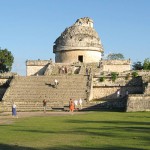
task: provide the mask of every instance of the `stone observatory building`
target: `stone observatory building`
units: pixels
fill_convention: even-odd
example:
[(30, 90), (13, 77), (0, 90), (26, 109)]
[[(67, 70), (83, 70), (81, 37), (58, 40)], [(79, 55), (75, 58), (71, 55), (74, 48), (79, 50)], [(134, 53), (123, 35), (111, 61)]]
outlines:
[[(131, 63), (130, 60), (106, 60), (102, 59), (102, 55), (104, 51), (101, 41), (98, 34), (94, 28), (93, 25), (93, 20), (88, 17), (84, 17), (84, 18), (77, 19), (77, 21), (71, 26), (65, 29), (61, 34), (55, 41), (53, 47), (53, 52), (55, 55), (55, 60), (52, 64), (51, 61), (53, 60), (27, 60), (26, 63), (26, 71), (27, 76), (36, 75), (47, 75), (58, 74), (59, 70), (55, 68), (61, 68), (65, 66), (67, 67), (71, 74), (73, 73), (77, 73), (81, 74), (83, 70), (84, 70), (82, 66), (86, 66), (89, 69), (93, 70), (94, 74), (98, 73), (99, 74), (101, 69), (101, 71), (115, 72), (121, 72), (130, 70), (132, 68), (130, 67)], [(74, 64), (78, 63), (78, 67)], [(99, 68), (96, 67), (99, 65)]]
[(93, 20), (88, 17), (84, 17), (77, 20), (73, 25), (68, 28), (66, 28), (64, 32), (56, 39), (55, 44), (53, 47), (53, 51), (55, 54), (55, 62), (58, 63), (64, 63), (81, 62), (86, 63), (99, 62), (100, 59), (103, 52), (103, 47), (100, 39), (97, 32), (95, 30), (93, 26)]
[[(43, 100), (47, 100), (47, 110), (60, 110), (69, 111), (69, 99), (76, 100), (83, 99), (83, 106), (75, 109), (88, 110), (107, 110), (109, 109), (133, 111), (150, 111), (150, 88), (150, 79), (149, 72), (141, 72), (141, 76), (136, 77), (132, 75), (130, 59), (126, 60), (112, 60), (101, 58), (104, 51), (101, 41), (97, 33), (93, 27), (93, 20), (87, 17), (78, 19), (71, 27), (65, 29), (65, 30), (56, 40), (53, 47), (53, 51), (55, 54), (55, 63), (51, 59), (47, 60), (26, 60), (26, 76), (19, 76), (7, 77), (5, 81), (2, 77), (1, 82), (6, 82), (5, 87), (0, 90), (4, 93), (0, 94), (2, 98), (2, 102), (0, 102), (0, 107), (5, 111), (11, 111), (12, 102), (16, 102), (18, 112), (19, 111), (39, 111), (43, 110)], [(59, 84), (55, 84), (57, 79)]]

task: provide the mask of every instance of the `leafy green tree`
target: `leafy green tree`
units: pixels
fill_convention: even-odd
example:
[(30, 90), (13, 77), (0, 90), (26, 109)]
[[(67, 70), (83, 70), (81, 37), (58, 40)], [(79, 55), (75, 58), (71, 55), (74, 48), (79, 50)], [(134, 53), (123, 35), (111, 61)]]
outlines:
[(112, 53), (108, 55), (107, 58), (109, 60), (123, 60), (124, 58), (123, 54), (119, 53)]
[(144, 63), (141, 63), (143, 62), (138, 61), (134, 63), (133, 62), (132, 68), (133, 66), (133, 70), (143, 70), (141, 69), (146, 70), (150, 70), (150, 58), (146, 58), (144, 61)]
[(143, 65), (142, 62), (138, 61), (138, 62), (133, 63), (132, 68), (133, 66), (133, 70), (142, 70), (143, 69)]
[(6, 49), (0, 49), (0, 71), (1, 73), (11, 71), (13, 62), (14, 62), (14, 58), (11, 52)]
[(143, 65), (143, 69), (146, 70), (150, 70), (150, 58), (146, 58), (144, 61)]

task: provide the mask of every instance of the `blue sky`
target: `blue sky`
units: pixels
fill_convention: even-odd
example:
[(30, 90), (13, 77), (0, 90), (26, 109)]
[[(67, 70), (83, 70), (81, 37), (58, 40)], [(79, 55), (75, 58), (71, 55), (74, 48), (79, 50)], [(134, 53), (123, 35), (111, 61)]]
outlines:
[(142, 61), (146, 58), (150, 58), (150, 0), (73, 0), (75, 1), (69, 0), (0, 0), (0, 45), (1, 49), (7, 48), (10, 52), (11, 51), (15, 59), (12, 71), (17, 72), (21, 75), (26, 75), (26, 69), (25, 60), (35, 60), (39, 59), (43, 60), (47, 60), (51, 58), (54, 60), (55, 55), (53, 53), (53, 44), (56, 39), (65, 29), (65, 28), (71, 26), (79, 18), (85, 17), (89, 17), (94, 20), (94, 27), (98, 33), (102, 42), (104, 49), (105, 55), (112, 53), (122, 53), (126, 59), (130, 59), (134, 62), (138, 61)]

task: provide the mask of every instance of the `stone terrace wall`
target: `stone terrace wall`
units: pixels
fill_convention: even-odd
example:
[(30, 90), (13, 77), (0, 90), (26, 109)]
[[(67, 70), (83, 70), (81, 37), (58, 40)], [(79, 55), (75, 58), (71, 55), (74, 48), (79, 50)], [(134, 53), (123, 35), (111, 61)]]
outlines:
[(121, 72), (131, 70), (131, 64), (130, 60), (102, 60), (102, 63), (103, 71), (116, 72)]
[(28, 76), (35, 75), (39, 74), (37, 75), (43, 75), (46, 69), (48, 64), (51, 63), (51, 60), (27, 60), (26, 63), (26, 72), (27, 70), (26, 75)]
[(128, 100), (127, 98), (127, 102), (126, 111), (129, 112), (144, 111), (150, 111), (150, 95), (138, 94), (134, 95), (129, 95)]
[(130, 95), (131, 94), (142, 94), (144, 90), (142, 79), (141, 77), (134, 78), (130, 78), (127, 80), (125, 80), (125, 76), (121, 76), (117, 78), (115, 82), (113, 82), (111, 81), (111, 77), (107, 76), (107, 77), (104, 82), (100, 82), (99, 80), (101, 79), (98, 77), (94, 77), (93, 82), (93, 99), (101, 99), (105, 100), (108, 99), (112, 99), (117, 98), (117, 90), (120, 90), (121, 97), (127, 96), (126, 95), (126, 91), (128, 91)]

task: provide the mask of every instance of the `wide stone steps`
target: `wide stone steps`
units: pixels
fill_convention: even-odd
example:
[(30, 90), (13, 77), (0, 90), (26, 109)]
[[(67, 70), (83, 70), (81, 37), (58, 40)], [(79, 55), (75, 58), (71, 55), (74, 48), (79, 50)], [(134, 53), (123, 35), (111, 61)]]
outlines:
[[(69, 98), (75, 99), (79, 99), (80, 97), (83, 98), (87, 95), (82, 94), (81, 96), (81, 94), (77, 97), (78, 96), (74, 96), (74, 94), (71, 94), (67, 96), (65, 95), (61, 96), (57, 95), (57, 97), (55, 97), (47, 98), (47, 95), (45, 99), (45, 96), (43, 96), (43, 99), (56, 100), (60, 100), (61, 101), (71, 99)], [(32, 96), (34, 95), (30, 96), (25, 96), (27, 97), (23, 96), (14, 96), (12, 95), (9, 97), (8, 98), (6, 101), (12, 100), (16, 101), (17, 100), (25, 101), (32, 100), (38, 100), (39, 98), (39, 96)]]
[[(42, 103), (43, 99), (46, 99), (48, 103), (48, 107), (56, 107), (61, 108), (65, 105), (69, 103), (70, 98), (74, 99), (72, 100), (81, 98), (84, 100), (88, 99), (87, 98), (87, 85), (88, 79), (87, 81), (87, 76), (79, 75), (60, 75), (56, 76), (38, 76), (20, 77), (15, 77), (10, 84), (10, 86), (7, 90), (3, 98), (4, 110), (9, 111), (11, 111), (11, 105), (14, 100), (16, 104), (17, 103), (19, 111), (37, 110), (41, 110), (42, 108)], [(59, 80), (59, 84), (56, 89), (53, 85), (55, 79)], [(36, 105), (37, 107), (34, 106)]]

